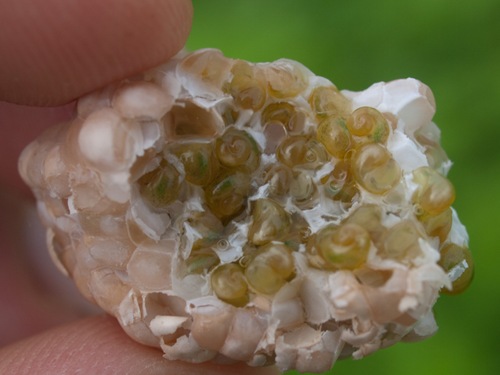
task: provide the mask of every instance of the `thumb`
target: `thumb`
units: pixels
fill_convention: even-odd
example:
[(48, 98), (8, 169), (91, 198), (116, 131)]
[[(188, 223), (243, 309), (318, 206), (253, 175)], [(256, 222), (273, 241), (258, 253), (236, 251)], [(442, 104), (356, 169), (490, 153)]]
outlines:
[(141, 345), (131, 340), (121, 329), (115, 320), (106, 316), (99, 316), (85, 319), (50, 331), (6, 347), (0, 350), (0, 374), (32, 375), (73, 374), (77, 373), (110, 375), (114, 374), (153, 375), (226, 375), (230, 374), (249, 375), (276, 375), (280, 372), (275, 368), (252, 368), (242, 365), (191, 364), (183, 362), (169, 361), (163, 359), (159, 350)]

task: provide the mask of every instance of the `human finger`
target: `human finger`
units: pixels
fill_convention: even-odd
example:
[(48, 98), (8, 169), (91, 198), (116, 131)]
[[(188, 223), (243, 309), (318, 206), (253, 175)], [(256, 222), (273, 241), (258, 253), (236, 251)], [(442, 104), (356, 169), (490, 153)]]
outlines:
[(0, 148), (2, 157), (0, 159), (0, 186), (2, 186), (7, 190), (18, 192), (28, 195), (29, 191), (28, 187), (22, 182), (17, 169), (17, 160), (21, 152), (26, 145), (33, 140), (45, 129), (52, 125), (62, 122), (68, 121), (74, 114), (74, 104), (47, 108), (18, 105), (5, 102), (0, 102)]
[(168, 59), (181, 49), (185, 43), (191, 26), (192, 6), (190, 0), (82, 0), (78, 1), (56, 0), (20, 0), (14, 1), (0, 0), (0, 48), (2, 55), (0, 62), (0, 100), (30, 105), (54, 106), (65, 103), (87, 92), (116, 80), (150, 68)]
[(121, 329), (115, 320), (106, 316), (98, 316), (89, 318), (57, 328), (7, 347), (0, 349), (0, 373), (5, 374), (31, 375), (88, 373), (92, 374), (113, 375), (111, 374), (157, 375), (224, 375), (228, 374), (251, 375), (276, 375), (280, 372), (275, 368), (252, 368), (242, 365), (193, 364), (176, 361), (168, 361), (163, 359), (159, 350), (141, 345), (131, 340)]

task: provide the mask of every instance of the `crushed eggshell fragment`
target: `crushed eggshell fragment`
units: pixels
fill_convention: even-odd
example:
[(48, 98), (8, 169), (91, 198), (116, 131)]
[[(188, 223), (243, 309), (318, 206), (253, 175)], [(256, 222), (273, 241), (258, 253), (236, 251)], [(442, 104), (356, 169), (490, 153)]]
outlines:
[(164, 65), (82, 97), (77, 104), (78, 115), (71, 123), (53, 128), (25, 149), (19, 161), (19, 172), (37, 197), (40, 216), (47, 228), (47, 244), (56, 263), (74, 281), (85, 296), (116, 317), (127, 334), (140, 343), (161, 348), (166, 359), (194, 362), (231, 363), (241, 361), (251, 366), (277, 365), (281, 370), (296, 369), (303, 372), (325, 372), (341, 357), (359, 358), (400, 341), (412, 341), (432, 335), (438, 329), (431, 310), (441, 292), (457, 293), (466, 289), (472, 279), (474, 266), (468, 247), (468, 235), (452, 206), (456, 193), (446, 176), (451, 164), (440, 144), (440, 131), (432, 121), (435, 111), (435, 99), (427, 86), (412, 78), (374, 84), (363, 92), (341, 91), (327, 79), (316, 76), (301, 64), (287, 59), (257, 64), (225, 57), (220, 51), (208, 49), (188, 53), (182, 52)]

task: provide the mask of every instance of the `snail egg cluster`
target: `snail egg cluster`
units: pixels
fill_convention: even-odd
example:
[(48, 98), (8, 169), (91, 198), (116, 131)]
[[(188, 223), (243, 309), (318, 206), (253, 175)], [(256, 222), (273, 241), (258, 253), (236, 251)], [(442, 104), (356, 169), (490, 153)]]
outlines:
[(402, 340), (411, 341), (433, 334), (437, 328), (431, 309), (441, 292), (460, 293), (472, 280), (473, 269), (467, 234), (452, 206), (456, 192), (446, 176), (451, 163), (440, 145), (440, 131), (432, 121), (436, 105), (428, 87), (413, 78), (376, 84), (361, 92), (339, 91), (333, 84), (290, 59), (256, 64), (224, 57), (218, 50), (202, 50), (180, 54), (164, 65), (85, 96), (78, 101), (76, 118), (70, 123), (54, 127), (26, 148), (20, 159), (20, 173), (34, 191), (40, 215), (47, 228), (48, 247), (55, 261), (74, 281), (86, 297), (117, 318), (124, 330), (138, 342), (161, 348), (167, 359), (219, 363), (245, 362), (252, 366), (277, 365), (280, 369), (319, 372), (328, 370), (338, 358), (363, 356)]

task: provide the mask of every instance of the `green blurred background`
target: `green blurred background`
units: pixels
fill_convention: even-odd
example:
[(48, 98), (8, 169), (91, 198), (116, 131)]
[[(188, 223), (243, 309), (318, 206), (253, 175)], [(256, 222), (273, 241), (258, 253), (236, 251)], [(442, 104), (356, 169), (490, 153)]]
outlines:
[(440, 329), (435, 336), (423, 342), (397, 345), (358, 361), (350, 360), (339, 361), (330, 373), (338, 375), (346, 374), (465, 375), (500, 374), (500, 255), (497, 247), (500, 235), (500, 136), (499, 116), (500, 104), (500, 0), (455, 1), (451, 0), (421, 0), (417, 1), (387, 0), (338, 1), (318, 0), (255, 0), (249, 1), (213, 0), (193, 0), (195, 12), (193, 29), (188, 44), (189, 49), (211, 47), (221, 49), (225, 55), (257, 62), (270, 61), (283, 57), (300, 61), (318, 75), (330, 78), (340, 89), (361, 90), (373, 83), (411, 76), (429, 85), (434, 92), (438, 108), (435, 120), (442, 130), (442, 143), (454, 164), (449, 176), (457, 190), (456, 208), (471, 237), (470, 245), (476, 260), (476, 273), (474, 283), (463, 295), (441, 297), (434, 310)]

